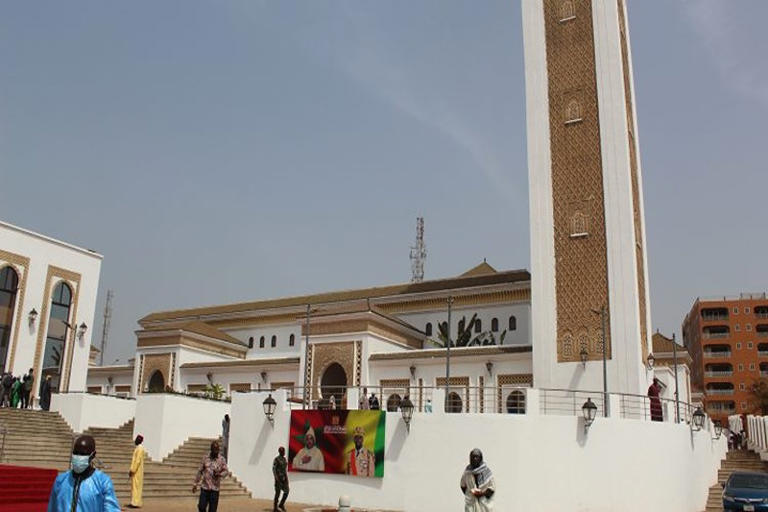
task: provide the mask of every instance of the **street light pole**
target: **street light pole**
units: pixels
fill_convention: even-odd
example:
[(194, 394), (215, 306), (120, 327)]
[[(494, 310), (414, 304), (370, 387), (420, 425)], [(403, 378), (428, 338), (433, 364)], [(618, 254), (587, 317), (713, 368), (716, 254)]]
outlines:
[(674, 367), (675, 389), (675, 395), (676, 417), (676, 423), (680, 423), (680, 408), (679, 399), (678, 376), (678, 372), (677, 353), (676, 346), (677, 348), (676, 337), (673, 332), (672, 342), (673, 346), (673, 361)]
[[(305, 345), (305, 375), (310, 375), (311, 369), (307, 367), (308, 361), (309, 349), (309, 345), (310, 313), (311, 305), (307, 303), (306, 318)], [(306, 377), (305, 380), (304, 396), (303, 405), (303, 409), (307, 409), (309, 398), (309, 390), (310, 388), (306, 386), (307, 382)]]
[(447, 300), (448, 310), (447, 330), (446, 351), (446, 372), (445, 395), (445, 404), (449, 403), (448, 402), (450, 390), (450, 359), (451, 337), (451, 322), (452, 304), (454, 300), (452, 296), (449, 296)]
[(600, 312), (601, 316), (602, 342), (603, 372), (604, 403), (604, 416), (609, 417), (609, 401), (607, 383), (607, 367), (606, 348), (607, 344), (606, 331), (607, 309), (605, 305), (603, 305)]

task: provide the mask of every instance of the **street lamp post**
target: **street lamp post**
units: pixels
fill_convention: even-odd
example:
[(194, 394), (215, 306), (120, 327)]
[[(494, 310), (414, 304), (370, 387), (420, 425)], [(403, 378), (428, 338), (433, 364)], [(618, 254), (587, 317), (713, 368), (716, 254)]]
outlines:
[[(309, 351), (309, 340), (310, 332), (309, 334), (310, 324), (310, 315), (311, 305), (307, 303), (306, 316), (305, 346), (305, 375), (309, 375), (310, 369), (306, 367), (308, 359)], [(309, 387), (305, 386), (303, 395), (304, 395), (303, 400), (302, 408), (307, 409), (309, 402)], [(306, 378), (305, 380), (305, 385), (307, 384)]]
[(680, 423), (680, 406), (679, 399), (678, 376), (678, 372), (677, 353), (676, 346), (677, 348), (676, 337), (673, 332), (672, 342), (673, 346), (673, 362), (674, 368), (675, 390), (676, 421), (676, 423)]
[(592, 308), (592, 312), (601, 316), (602, 347), (603, 373), (603, 388), (604, 410), (604, 416), (609, 417), (609, 402), (607, 384), (607, 363), (606, 348), (607, 342), (606, 335), (607, 325), (606, 327), (607, 315), (607, 309), (604, 304), (599, 311)]
[(447, 326), (446, 333), (447, 331), (446, 348), (447, 346), (446, 355), (446, 372), (445, 395), (445, 404), (448, 404), (450, 392), (450, 358), (451, 336), (451, 322), (452, 304), (454, 300), (452, 296), (449, 296), (447, 300), (448, 307), (447, 322)]

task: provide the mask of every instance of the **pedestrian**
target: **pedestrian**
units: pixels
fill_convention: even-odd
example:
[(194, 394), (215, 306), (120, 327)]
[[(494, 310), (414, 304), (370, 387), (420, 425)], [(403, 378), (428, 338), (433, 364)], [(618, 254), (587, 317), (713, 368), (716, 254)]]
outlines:
[(648, 389), (648, 395), (650, 403), (650, 409), (651, 421), (663, 422), (663, 414), (660, 396), (661, 388), (659, 379), (654, 377), (653, 382)]
[(378, 398), (377, 398), (375, 393), (372, 392), (370, 397), (369, 400), (369, 406), (370, 410), (379, 410), (380, 406)]
[(370, 406), (368, 400), (368, 395), (367, 388), (363, 388), (362, 393), (360, 396), (359, 401), (359, 410), (366, 410), (370, 409)]
[(142, 445), (144, 439), (142, 435), (137, 435), (135, 439), (135, 450), (134, 448), (129, 474), (129, 478), (131, 482), (131, 502), (128, 506), (131, 508), (140, 508), (143, 504), (142, 496), (143, 492), (144, 461), (145, 457), (145, 450)]
[(432, 413), (433, 411), (432, 405), (431, 398), (428, 398), (424, 407), (424, 412), (428, 413)]
[(22, 408), (32, 408), (32, 404), (30, 400), (30, 396), (34, 381), (33, 368), (30, 368), (28, 373), (24, 375), (22, 383)]
[(48, 411), (50, 407), (51, 395), (51, 375), (46, 375), (45, 379), (42, 386), (41, 391), (39, 402), (40, 406), (42, 410)]
[[(279, 510), (286, 512), (285, 504), (289, 493), (289, 483), (287, 473), (287, 467), (288, 463), (285, 454), (285, 448), (281, 446), (278, 450), (278, 455), (274, 458), (272, 472), (273, 470), (275, 492), (274, 499), (273, 512), (277, 512)], [(282, 493), (282, 499), (279, 500), (281, 491)]]
[(225, 414), (222, 423), (222, 449), (223, 457), (228, 460), (228, 447), (229, 443), (230, 423), (230, 419), (228, 414)]
[(92, 462), (96, 455), (96, 445), (93, 437), (88, 435), (82, 435), (77, 437), (73, 445), (71, 459), (71, 470), (58, 475), (53, 485), (50, 496), (47, 512), (119, 512), (121, 509), (115, 493), (112, 481), (108, 475), (93, 467)]
[(6, 387), (4, 383), (5, 381), (5, 377), (6, 373), (4, 371), (0, 376), (0, 407), (5, 407), (5, 394)]
[(203, 457), (192, 490), (193, 494), (200, 488), (200, 495), (198, 503), (198, 512), (216, 512), (218, 504), (220, 484), (221, 480), (228, 472), (226, 461), (220, 454), (220, 446), (218, 441), (213, 441), (210, 446), (210, 452)]
[(482, 452), (478, 449), (473, 449), (470, 453), (470, 463), (465, 469), (460, 481), (460, 487), (465, 497), (465, 512), (489, 512), (493, 510), (493, 496), (495, 492), (495, 482), (491, 470), (483, 461), (483, 457)]
[(336, 408), (336, 403), (335, 396), (333, 395), (330, 396), (329, 405), (330, 403), (329, 408), (331, 410), (335, 410)]
[(11, 389), (11, 408), (18, 408), (21, 402), (22, 386), (20, 377), (13, 377), (13, 383)]

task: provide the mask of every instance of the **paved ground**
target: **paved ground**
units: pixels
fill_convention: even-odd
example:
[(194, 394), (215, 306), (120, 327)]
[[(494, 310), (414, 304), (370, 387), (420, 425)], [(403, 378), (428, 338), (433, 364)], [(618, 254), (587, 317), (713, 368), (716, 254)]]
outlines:
[[(145, 500), (144, 505), (141, 509), (123, 508), (127, 511), (136, 510), (139, 512), (197, 512), (197, 501), (193, 499), (185, 500), (171, 499), (173, 500)], [(254, 500), (239, 498), (233, 499), (220, 499), (218, 509), (219, 512), (272, 512), (272, 503), (264, 500)], [(304, 508), (310, 507), (312, 505), (299, 505), (288, 502), (286, 505), (288, 512), (302, 512)]]

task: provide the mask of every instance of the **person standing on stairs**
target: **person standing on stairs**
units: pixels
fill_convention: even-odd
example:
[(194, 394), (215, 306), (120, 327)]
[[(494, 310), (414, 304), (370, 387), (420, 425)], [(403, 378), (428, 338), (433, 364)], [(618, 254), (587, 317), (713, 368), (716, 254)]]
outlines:
[(40, 394), (39, 403), (42, 410), (48, 411), (50, 407), (51, 397), (51, 375), (46, 375), (45, 379), (42, 385)]
[(30, 396), (34, 380), (33, 369), (34, 368), (30, 368), (28, 373), (24, 375), (22, 382), (22, 408), (32, 408), (32, 405), (30, 401)]
[(228, 470), (226, 460), (220, 455), (220, 446), (218, 441), (213, 441), (210, 446), (210, 453), (204, 456), (199, 469), (191, 492), (195, 493), (200, 487), (200, 495), (198, 503), (198, 512), (216, 512), (218, 504), (221, 479), (226, 476)]
[[(285, 448), (281, 446), (278, 450), (278, 456), (274, 459), (272, 468), (274, 479), (275, 494), (274, 499), (273, 512), (286, 511), (285, 505), (289, 492), (289, 484), (287, 472), (287, 460), (285, 456)], [(279, 498), (282, 491), (282, 499)]]
[(137, 435), (135, 441), (135, 447), (132, 458), (129, 474), (129, 478), (131, 482), (131, 502), (129, 505), (130, 508), (140, 508), (143, 504), (142, 498), (143, 490), (144, 463), (145, 455), (145, 451), (142, 445), (144, 439), (142, 435)]
[(92, 462), (96, 455), (96, 446), (94, 438), (88, 435), (82, 435), (77, 437), (73, 445), (71, 459), (71, 470), (60, 474), (55, 481), (50, 495), (47, 512), (120, 512), (121, 508), (117, 499), (112, 481), (108, 475), (93, 467)]

